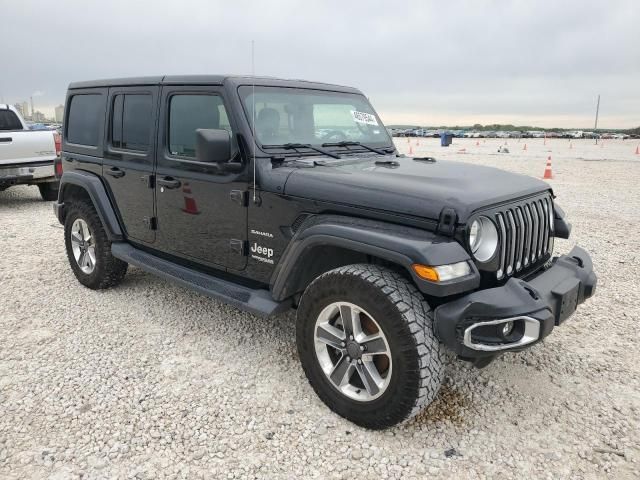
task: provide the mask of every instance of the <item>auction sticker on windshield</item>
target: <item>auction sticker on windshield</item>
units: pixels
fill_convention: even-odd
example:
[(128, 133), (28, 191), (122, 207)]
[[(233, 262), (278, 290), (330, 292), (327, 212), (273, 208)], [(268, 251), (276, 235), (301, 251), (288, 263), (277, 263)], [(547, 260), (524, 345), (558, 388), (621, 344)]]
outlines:
[(365, 112), (361, 112), (353, 110), (350, 111), (355, 122), (377, 126), (378, 123), (374, 115)]

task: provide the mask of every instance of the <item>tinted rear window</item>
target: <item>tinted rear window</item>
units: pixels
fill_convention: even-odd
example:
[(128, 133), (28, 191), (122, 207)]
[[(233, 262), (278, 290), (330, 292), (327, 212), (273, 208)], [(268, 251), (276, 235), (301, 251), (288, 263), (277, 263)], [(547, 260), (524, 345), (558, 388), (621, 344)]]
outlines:
[[(148, 149), (151, 131), (152, 109), (152, 95), (128, 94), (124, 96), (122, 108), (121, 144), (121, 148), (135, 150), (145, 151)], [(114, 123), (117, 121), (117, 108), (114, 108)], [(114, 141), (116, 140), (116, 129), (114, 124)], [(115, 107), (118, 106), (119, 100), (117, 97)]]
[(22, 130), (22, 125), (19, 119), (16, 114), (12, 110), (0, 110), (0, 131)]
[(101, 120), (103, 114), (102, 107), (103, 103), (100, 94), (84, 94), (80, 95), (76, 95), (71, 98), (67, 123), (67, 142), (77, 144), (91, 146), (96, 146), (99, 144)]

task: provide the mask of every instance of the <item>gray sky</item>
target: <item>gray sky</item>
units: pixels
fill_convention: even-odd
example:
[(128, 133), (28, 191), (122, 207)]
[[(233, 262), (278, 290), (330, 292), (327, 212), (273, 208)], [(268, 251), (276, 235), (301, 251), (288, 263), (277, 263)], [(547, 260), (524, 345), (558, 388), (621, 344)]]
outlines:
[(0, 72), (0, 97), (13, 104), (34, 94), (35, 107), (51, 114), (53, 107), (63, 101), (68, 82), (98, 78), (140, 75), (190, 73), (251, 73), (251, 39), (256, 40), (256, 74), (324, 81), (356, 86), (366, 93), (386, 123), (443, 124), (505, 123), (584, 128), (592, 128), (597, 94), (602, 94), (600, 128), (640, 126), (640, 1), (439, 1), (339, 1), (285, 0), (266, 2), (235, 0), (116, 1), (60, 0), (50, 2), (0, 0), (2, 68)]

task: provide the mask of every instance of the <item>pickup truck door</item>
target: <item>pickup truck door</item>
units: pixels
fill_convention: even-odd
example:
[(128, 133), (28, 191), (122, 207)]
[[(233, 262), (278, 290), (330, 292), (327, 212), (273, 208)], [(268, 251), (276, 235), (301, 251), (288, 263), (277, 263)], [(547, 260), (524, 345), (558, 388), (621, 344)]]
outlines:
[[(233, 131), (234, 120), (225, 105), (222, 88), (213, 86), (166, 86), (162, 88), (158, 137), (156, 177), (156, 205), (157, 227), (155, 248), (188, 260), (216, 268), (224, 267), (231, 270), (242, 270), (246, 265), (247, 214), (246, 201), (247, 182), (246, 171), (235, 173), (225, 172), (218, 165), (197, 161), (195, 156), (196, 128), (224, 128)], [(238, 155), (238, 148), (233, 146), (234, 155)]]
[(153, 165), (155, 156), (155, 139), (154, 134), (157, 115), (158, 86), (145, 86), (143, 87), (109, 88), (108, 115), (102, 174), (107, 185), (107, 189), (126, 232), (127, 237), (145, 243), (151, 244), (155, 241)]

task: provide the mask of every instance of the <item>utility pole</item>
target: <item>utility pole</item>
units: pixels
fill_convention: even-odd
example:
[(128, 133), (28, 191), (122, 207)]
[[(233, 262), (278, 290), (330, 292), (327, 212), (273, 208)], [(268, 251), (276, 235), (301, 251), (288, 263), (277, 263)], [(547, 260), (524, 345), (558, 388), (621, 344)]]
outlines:
[[(598, 94), (597, 101), (596, 113), (595, 120), (594, 130), (594, 134), (597, 135), (597, 129), (599, 110), (600, 98), (600, 94)], [(597, 146), (598, 140), (597, 136), (596, 135), (595, 143)]]

